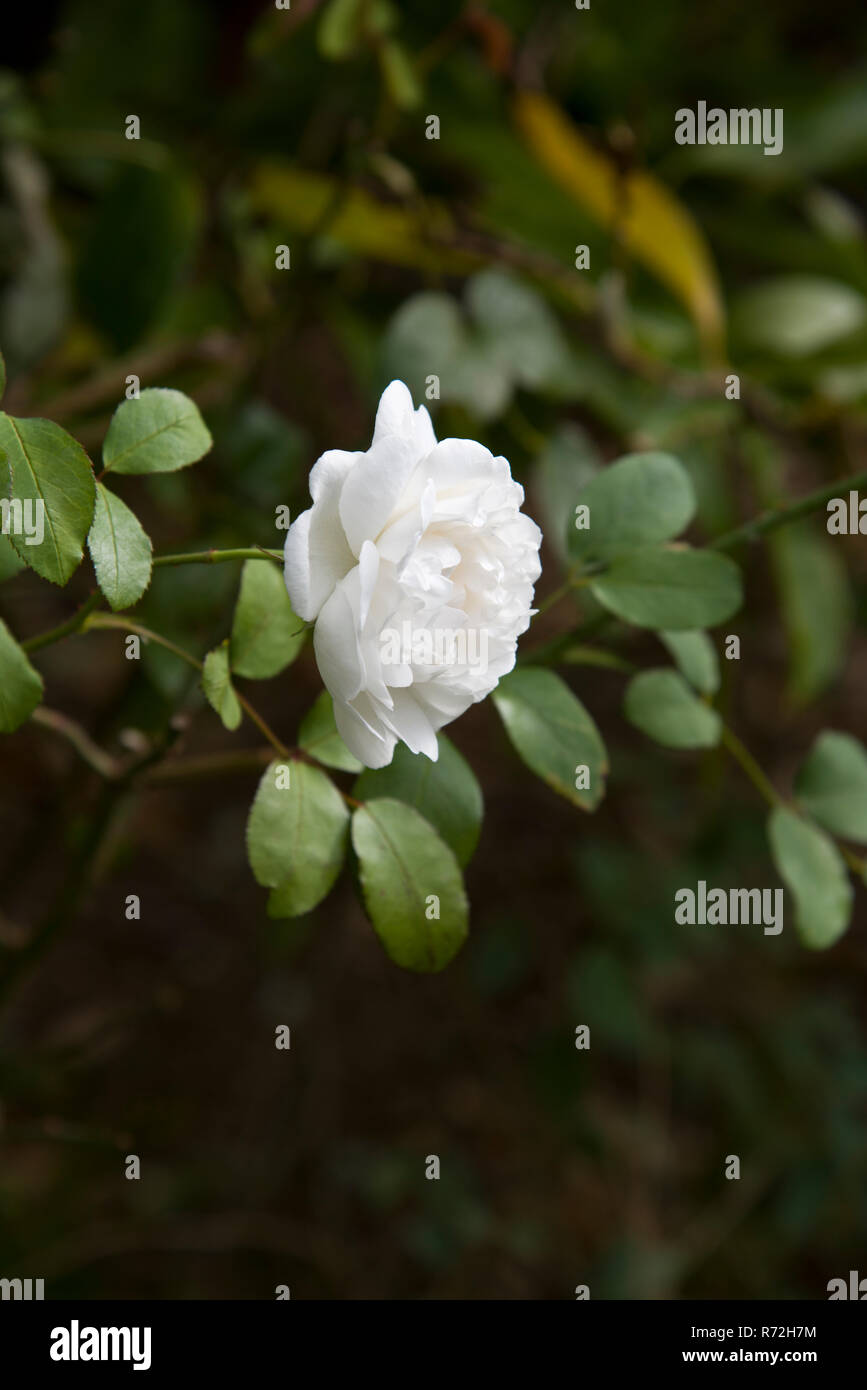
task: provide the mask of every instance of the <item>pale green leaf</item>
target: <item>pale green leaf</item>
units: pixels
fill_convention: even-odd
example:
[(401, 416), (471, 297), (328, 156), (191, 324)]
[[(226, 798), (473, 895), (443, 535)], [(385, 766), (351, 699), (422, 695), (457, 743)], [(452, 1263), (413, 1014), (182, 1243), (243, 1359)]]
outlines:
[(571, 527), (569, 531), (570, 552), (576, 560), (607, 559), (624, 552), (660, 543), (678, 536), (692, 520), (695, 510), (695, 494), (689, 474), (677, 459), (668, 454), (652, 452), (625, 456), (598, 473), (576, 497), (575, 503), (589, 508), (589, 525), (585, 528)]
[(247, 824), (247, 846), (250, 865), (258, 883), (273, 889), (267, 909), (271, 917), (292, 917), (311, 911), (330, 891), (340, 871), (345, 855), (349, 812), (337, 789), (325, 774), (300, 760), (282, 764), (275, 761), (268, 766), (260, 782)]
[(786, 808), (777, 807), (769, 817), (768, 832), (774, 862), (781, 877), (795, 899), (796, 926), (801, 938), (807, 946), (818, 949), (829, 947), (841, 937), (848, 927), (852, 910), (853, 890), (844, 861), (832, 839), (822, 830)]
[(266, 679), (277, 675), (295, 659), (305, 640), (305, 625), (292, 609), (280, 566), (264, 558), (248, 559), (243, 566), (240, 591), (234, 615), (231, 637), (231, 667), (236, 674), (249, 678)]
[(115, 493), (98, 483), (93, 521), (88, 537), (88, 546), (100, 589), (114, 611), (125, 609), (137, 603), (149, 586), (152, 570), (152, 544), (137, 518)]
[(720, 687), (720, 669), (717, 651), (707, 633), (699, 630), (693, 631), (684, 630), (675, 632), (660, 631), (658, 635), (684, 676), (697, 690), (707, 694), (714, 694)]
[(212, 438), (195, 403), (180, 391), (163, 388), (145, 388), (138, 398), (123, 401), (115, 411), (104, 442), (103, 459), (105, 470), (123, 474), (147, 474), (172, 472), (195, 463), (212, 447)]
[(828, 830), (844, 838), (867, 843), (867, 749), (855, 738), (847, 734), (825, 730), (818, 737), (796, 780), (796, 791), (800, 800), (813, 817)]
[(242, 717), (241, 707), (231, 681), (229, 659), (228, 642), (223, 642), (220, 646), (209, 652), (205, 658), (201, 682), (203, 691), (209, 703), (219, 716), (227, 729), (234, 730), (239, 727)]

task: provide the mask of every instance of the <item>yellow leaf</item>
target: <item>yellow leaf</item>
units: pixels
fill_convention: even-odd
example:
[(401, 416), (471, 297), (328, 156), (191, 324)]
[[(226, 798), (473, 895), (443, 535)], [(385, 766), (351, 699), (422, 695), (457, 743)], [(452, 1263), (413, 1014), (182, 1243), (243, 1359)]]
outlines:
[(483, 263), (484, 258), (446, 245), (455, 228), (450, 215), (444, 205), (431, 199), (414, 208), (382, 202), (363, 189), (352, 187), (344, 190), (336, 179), (276, 160), (262, 163), (253, 172), (249, 193), (253, 209), (279, 221), (290, 232), (325, 235), (357, 253), (391, 263), (440, 273), (467, 274)]
[(525, 141), (550, 176), (607, 228), (619, 236), (624, 246), (662, 281), (687, 307), (711, 356), (721, 356), (724, 333), (724, 312), (714, 262), (702, 232), (688, 211), (663, 184), (645, 171), (632, 171), (622, 176), (611, 161), (591, 147), (560, 108), (543, 93), (527, 89), (516, 94), (514, 116)]

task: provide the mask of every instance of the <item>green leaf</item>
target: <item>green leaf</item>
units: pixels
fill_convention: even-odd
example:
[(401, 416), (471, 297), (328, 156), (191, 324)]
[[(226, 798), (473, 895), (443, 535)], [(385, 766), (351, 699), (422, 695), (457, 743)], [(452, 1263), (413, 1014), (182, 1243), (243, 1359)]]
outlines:
[(557, 319), (541, 296), (512, 273), (492, 267), (472, 277), (467, 288), (468, 308), (479, 329), (479, 335), (485, 357), (519, 383), (531, 389), (558, 384), (569, 375), (571, 361), (568, 347)]
[(769, 817), (768, 832), (774, 862), (781, 877), (795, 898), (797, 929), (805, 945), (817, 949), (825, 948), (835, 943), (847, 929), (851, 915), (853, 891), (845, 863), (836, 846), (826, 833), (786, 808), (777, 807)]
[(790, 275), (778, 278), (753, 287), (742, 295), (732, 319), (743, 340), (754, 348), (771, 352), (785, 358), (798, 358), (820, 351), (861, 327), (867, 318), (867, 302), (859, 292), (844, 283), (811, 276)]
[(715, 746), (719, 741), (722, 727), (719, 715), (696, 696), (692, 689), (678, 672), (666, 668), (641, 672), (629, 683), (624, 700), (624, 713), (628, 720), (649, 737), (670, 748), (705, 748)]
[(726, 556), (707, 551), (671, 547), (642, 549), (615, 558), (605, 573), (591, 581), (591, 591), (604, 606), (623, 620), (642, 627), (679, 630), (711, 627), (727, 619), (740, 607), (742, 600), (741, 576), (738, 566)]
[(88, 539), (88, 546), (100, 589), (114, 611), (125, 609), (137, 603), (149, 586), (152, 572), (152, 544), (135, 515), (114, 493), (98, 482), (94, 516)]
[(174, 472), (199, 460), (212, 447), (212, 438), (195, 403), (180, 391), (163, 388), (145, 388), (137, 399), (124, 400), (115, 411), (104, 442), (103, 459), (106, 470), (124, 474), (142, 474)]
[(443, 397), (450, 398), (460, 391), (462, 384), (459, 374), (460, 362), (466, 348), (466, 332), (459, 307), (452, 297), (440, 291), (426, 291), (406, 299), (389, 322), (383, 345), (383, 363), (386, 379), (397, 376), (404, 380), (418, 399), (425, 400), (426, 377), (431, 374), (438, 376)]
[(17, 419), (0, 412), (0, 448), (5, 454), (10, 476), (10, 498), (33, 504), (34, 518), (37, 503), (44, 507), (44, 535), (41, 544), (29, 545), (25, 535), (13, 536), (13, 544), (23, 560), (42, 577), (58, 585), (66, 583), (83, 558), (83, 547), (92, 521), (95, 499), (95, 482), (89, 458), (79, 444), (54, 422), (41, 419)]
[(555, 431), (537, 458), (534, 476), (534, 489), (541, 511), (540, 519), (545, 537), (561, 563), (566, 564), (575, 518), (575, 498), (579, 492), (600, 469), (601, 459), (595, 443), (581, 427), (569, 420)]
[(262, 778), (247, 823), (247, 846), (250, 865), (258, 882), (275, 890), (269, 898), (268, 913), (270, 917), (293, 917), (311, 911), (330, 891), (340, 871), (345, 856), (348, 818), (346, 804), (326, 774), (300, 761), (282, 764), (272, 761)]
[(435, 763), (423, 754), (413, 754), (403, 743), (397, 744), (391, 764), (381, 769), (364, 771), (353, 788), (353, 795), (359, 800), (368, 801), (374, 798), (390, 798), (413, 806), (425, 817), (454, 852), (461, 866), (465, 867), (475, 851), (481, 828), (484, 806), (482, 792), (469, 765), (451, 742), (444, 735), (438, 734), (439, 757)]
[(847, 658), (853, 614), (852, 592), (845, 562), (833, 541), (808, 521), (782, 528), (767, 537), (789, 646), (789, 685), (791, 694), (797, 702), (807, 703), (827, 688), (839, 675)]
[(796, 779), (796, 794), (812, 816), (826, 829), (844, 838), (867, 843), (867, 750), (857, 739), (844, 733), (825, 731), (818, 736)]
[(405, 47), (395, 39), (386, 39), (379, 47), (380, 60), (384, 81), (390, 97), (396, 107), (401, 111), (416, 108), (421, 100), (422, 92), (414, 67)]
[(303, 645), (306, 636), (305, 625), (292, 609), (281, 569), (277, 564), (264, 558), (248, 559), (243, 566), (239, 596), (234, 615), (231, 637), (231, 665), (235, 673), (248, 678), (267, 679), (278, 674), (294, 660)]
[(696, 503), (694, 490), (689, 474), (680, 462), (669, 454), (652, 452), (625, 456), (596, 475), (578, 495), (577, 503), (589, 507), (589, 527), (580, 530), (573, 524), (569, 531), (570, 552), (575, 559), (609, 559), (624, 552), (670, 540), (680, 534), (694, 517)]
[(0, 533), (0, 583), (12, 577), (24, 568), (24, 562), (17, 553), (12, 545), (11, 541), (7, 535)]
[[(513, 746), (525, 764), (556, 792), (583, 810), (594, 811), (604, 795), (608, 761), (605, 745), (590, 715), (563, 680), (553, 672), (539, 668), (518, 668), (501, 680), (493, 693), (493, 698)], [(586, 778), (577, 770), (587, 768), (588, 787), (575, 786)]]
[(333, 768), (350, 772), (360, 772), (364, 766), (347, 748), (338, 732), (334, 716), (332, 697), (327, 690), (323, 690), (301, 723), (298, 736), (299, 746), (323, 764)]
[(207, 699), (220, 718), (227, 729), (234, 730), (241, 724), (242, 712), (236, 693), (231, 682), (228, 641), (224, 641), (220, 646), (209, 652), (205, 658), (201, 681), (203, 691)]
[(437, 972), (450, 962), (464, 942), (468, 928), (468, 906), (460, 868), (454, 854), (419, 812), (399, 801), (387, 798), (374, 800), (354, 812), (352, 819), (352, 843), (359, 862), (361, 887), (367, 911), (389, 957), (401, 967), (420, 972)]
[(717, 651), (707, 633), (700, 631), (685, 631), (676, 632), (660, 631), (658, 635), (684, 676), (697, 690), (707, 694), (714, 694), (720, 687), (720, 669)]
[(43, 693), (43, 680), (30, 663), (24, 650), (12, 636), (5, 624), (0, 619), (0, 733), (11, 733), (27, 720), (41, 700)]
[[(81, 249), (76, 276), (80, 302), (91, 320), (120, 352), (139, 342), (156, 320), (165, 319), (180, 277), (193, 252), (203, 212), (201, 191), (194, 180), (170, 166), (165, 156), (169, 151), (161, 146), (159, 169), (123, 160), (107, 161), (107, 177), (95, 208), (89, 207), (83, 238), (77, 239)], [(172, 42), (165, 34), (162, 47), (164, 53)]]
[(365, 0), (330, 0), (322, 15), (317, 32), (317, 45), (322, 56), (333, 61), (341, 61), (351, 56), (363, 38), (363, 27)]

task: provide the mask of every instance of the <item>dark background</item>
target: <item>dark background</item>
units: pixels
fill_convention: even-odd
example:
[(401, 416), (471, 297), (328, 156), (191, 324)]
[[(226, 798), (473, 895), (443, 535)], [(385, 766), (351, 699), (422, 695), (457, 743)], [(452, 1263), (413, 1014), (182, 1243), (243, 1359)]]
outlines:
[[(147, 786), (113, 802), (65, 743), (37, 726), (4, 740), (0, 762), (0, 939), (10, 959), (37, 925), (52, 925), (50, 947), (13, 980), (0, 1014), (0, 1275), (46, 1278), (49, 1298), (271, 1298), (282, 1283), (298, 1298), (569, 1298), (585, 1282), (594, 1298), (823, 1298), (828, 1280), (865, 1265), (867, 1056), (863, 890), (849, 934), (825, 955), (803, 949), (790, 923), (777, 939), (750, 927), (676, 929), (672, 894), (688, 884), (776, 886), (758, 796), (722, 752), (683, 755), (654, 747), (621, 718), (622, 675), (582, 665), (566, 675), (597, 720), (612, 754), (609, 796), (593, 818), (559, 800), (517, 762), (488, 701), (449, 729), (485, 789), (485, 829), (469, 875), (471, 938), (457, 961), (434, 979), (404, 974), (387, 960), (359, 906), (349, 872), (310, 919), (270, 923), (244, 856), (244, 826), (257, 774)], [(389, 378), (387, 326), (408, 297), (427, 287), (463, 297), (460, 274), (346, 246), (255, 199), (257, 170), (270, 158), (326, 173), (399, 208), (414, 186), (448, 204), (465, 239), (483, 237), (483, 260), (535, 280), (596, 388), (555, 399), (520, 384), (510, 410), (480, 421), (467, 404), (440, 403), (437, 433), (470, 435), (507, 454), (547, 535), (542, 597), (561, 581), (533, 444), (572, 422), (587, 454), (610, 460), (655, 429), (668, 397), (607, 356), (597, 320), (563, 304), (548, 270), (570, 271), (574, 243), (593, 245), (593, 277), (624, 269), (622, 249), (540, 171), (532, 185), (507, 104), (514, 81), (542, 81), (599, 149), (655, 171), (695, 214), (715, 255), (728, 308), (755, 282), (780, 273), (818, 274), (867, 292), (864, 187), (867, 123), (863, 6), (811, 2), (619, 5), (414, 3), (400, 8), (399, 42), (427, 68), (422, 104), (402, 110), (369, 47), (336, 64), (316, 49), (322, 7), (155, 0), (132, 6), (91, 1), (34, 8), (1, 71), (0, 339), (10, 371), (8, 409), (58, 419), (95, 455), (128, 373), (192, 393), (216, 437), (213, 454), (184, 474), (121, 483), (159, 550), (274, 543), (273, 507), (303, 508), (308, 468), (325, 447), (367, 447), (378, 392)], [(827, 541), (820, 521), (791, 551), (750, 550), (739, 665), (726, 665), (723, 709), (784, 792), (816, 733), (829, 726), (865, 736), (864, 539)], [(699, 537), (863, 464), (865, 387), (810, 413), (822, 371), (867, 364), (863, 333), (837, 358), (781, 360), (735, 328), (734, 363), (800, 414), (782, 429), (682, 426), (679, 444), (700, 491)], [(48, 705), (76, 717), (102, 746), (119, 753), (135, 731), (172, 735), (189, 755), (256, 742), (248, 727), (232, 742), (172, 658), (124, 662), (119, 635), (77, 637), (40, 653)], [(786, 108), (786, 154), (719, 173), (673, 145), (674, 109), (697, 102)], [(228, 565), (161, 570), (141, 607), (142, 619), (201, 653), (226, 633), (239, 571)], [(643, 313), (647, 353), (690, 370), (702, 357), (686, 313), (638, 264), (625, 268), (628, 298)], [(64, 593), (24, 572), (2, 583), (0, 613), (24, 637), (63, 620), (94, 583), (88, 562)], [(253, 692), (268, 720), (289, 742), (321, 686), (309, 649), (287, 673)], [(534, 624), (535, 641), (565, 631), (577, 616), (566, 603)], [(659, 663), (655, 638), (636, 636), (629, 658)], [(292, 244), (292, 272), (273, 271), (273, 247)], [(142, 146), (122, 139), (127, 114), (141, 116)], [(426, 112), (441, 114), (442, 141), (424, 140)], [(591, 1025), (591, 1051), (574, 1050), (577, 1024)], [(292, 1026), (291, 1052), (272, 1045), (279, 1023)], [(442, 1180), (424, 1180), (427, 1154), (440, 1155)], [(142, 1158), (141, 1181), (124, 1180), (128, 1153)], [(128, 893), (141, 895), (141, 922), (123, 915)], [(741, 1181), (724, 1180), (728, 1154), (741, 1156)]]

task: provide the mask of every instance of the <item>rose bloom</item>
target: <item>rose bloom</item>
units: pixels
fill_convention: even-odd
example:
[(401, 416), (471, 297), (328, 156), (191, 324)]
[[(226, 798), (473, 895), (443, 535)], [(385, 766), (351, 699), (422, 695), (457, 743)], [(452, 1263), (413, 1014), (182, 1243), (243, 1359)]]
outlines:
[(524, 489), (512, 479), (508, 462), (472, 440), (448, 439), (438, 443), (426, 407), (413, 408), (411, 393), (401, 381), (393, 381), (380, 398), (371, 447), (365, 452), (327, 451), (312, 467), (309, 484), (313, 505), (290, 526), (285, 545), (285, 581), (294, 610), (305, 621), (315, 621), (314, 648), (320, 673), (333, 698), (337, 727), (346, 745), (368, 768), (390, 764), (397, 740), (436, 761), (438, 754), (436, 732), (490, 692), (515, 663), (517, 639), (529, 625), (534, 585), (540, 574), (540, 529), (521, 510)]

